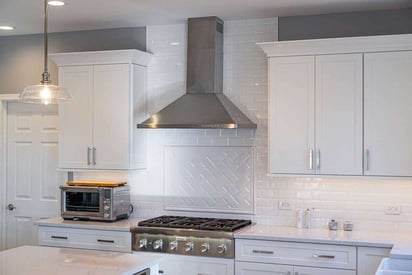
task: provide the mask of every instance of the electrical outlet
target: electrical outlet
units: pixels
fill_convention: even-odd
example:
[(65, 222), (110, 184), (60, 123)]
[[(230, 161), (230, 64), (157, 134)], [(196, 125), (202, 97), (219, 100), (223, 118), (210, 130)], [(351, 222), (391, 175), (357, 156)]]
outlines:
[(279, 210), (292, 210), (292, 204), (288, 201), (279, 201), (279, 205), (278, 206)]
[(395, 204), (393, 205), (386, 205), (385, 208), (385, 214), (388, 215), (400, 215), (401, 213), (401, 206), (399, 204)]

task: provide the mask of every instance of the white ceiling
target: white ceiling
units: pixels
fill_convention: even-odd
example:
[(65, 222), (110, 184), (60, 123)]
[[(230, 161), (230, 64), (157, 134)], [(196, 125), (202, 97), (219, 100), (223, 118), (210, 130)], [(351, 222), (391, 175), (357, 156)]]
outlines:
[[(49, 27), (51, 32), (128, 27), (163, 24), (182, 23), (186, 18), (193, 17), (216, 15), (225, 20), (251, 18), (260, 18), (280, 16), (320, 14), (339, 12), (346, 12), (385, 9), (392, 9), (412, 7), (412, 0), (65, 0), (66, 5), (62, 7), (52, 7), (49, 11)], [(16, 35), (42, 32), (43, 0), (0, 0), (0, 25), (12, 25), (16, 29), (12, 32), (0, 31), (0, 35)]]

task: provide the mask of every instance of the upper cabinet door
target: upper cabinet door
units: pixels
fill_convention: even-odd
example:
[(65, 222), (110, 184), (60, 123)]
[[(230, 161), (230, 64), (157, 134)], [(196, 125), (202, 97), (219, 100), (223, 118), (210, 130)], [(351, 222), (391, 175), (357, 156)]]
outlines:
[(316, 147), (315, 168), (317, 174), (323, 174), (362, 175), (362, 158), (363, 116), (363, 65), (362, 54), (343, 54), (339, 55), (325, 55), (316, 57)]
[(269, 59), (269, 151), (269, 173), (283, 173), (310, 174), (314, 173), (314, 167), (313, 158), (315, 149), (314, 144), (314, 84), (315, 56), (303, 56), (301, 57), (278, 57)]
[(93, 66), (69, 66), (59, 68), (59, 84), (68, 89), (72, 96), (72, 100), (70, 103), (59, 105), (59, 123), (60, 127), (59, 136), (59, 168), (87, 168), (91, 163), (90, 155), (92, 147), (92, 110), (93, 84)]
[(123, 169), (130, 166), (131, 144), (132, 140), (131, 131), (132, 124), (131, 103), (131, 73), (130, 64), (111, 64), (107, 65), (94, 65), (94, 85), (93, 108), (93, 118), (94, 124), (93, 131), (95, 168), (100, 169)]
[(364, 124), (365, 122), (364, 144), (365, 154), (364, 175), (389, 176), (412, 176), (412, 125), (411, 121), (412, 115), (412, 51), (400, 52), (372, 53), (364, 55), (364, 78), (365, 84), (364, 89), (365, 103)]

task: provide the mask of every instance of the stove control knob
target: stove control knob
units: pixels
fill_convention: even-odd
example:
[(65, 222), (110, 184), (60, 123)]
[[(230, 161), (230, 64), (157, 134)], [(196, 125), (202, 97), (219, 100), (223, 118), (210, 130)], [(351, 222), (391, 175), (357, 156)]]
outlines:
[(169, 243), (169, 249), (172, 251), (176, 251), (178, 246), (178, 242), (177, 241), (173, 241)]
[(202, 253), (206, 253), (209, 249), (210, 247), (209, 243), (203, 243), (200, 248), (200, 249)]
[(159, 240), (154, 241), (152, 247), (153, 245), (153, 249), (156, 250), (162, 250), (163, 246), (163, 240), (161, 239), (157, 239)]
[(217, 247), (217, 252), (218, 254), (222, 254), (226, 252), (227, 248), (226, 244), (222, 244)]
[(194, 244), (193, 242), (187, 242), (185, 245), (185, 251), (188, 252), (193, 250)]
[(138, 247), (141, 248), (146, 248), (147, 246), (147, 240), (145, 237), (144, 239), (140, 239), (138, 243)]

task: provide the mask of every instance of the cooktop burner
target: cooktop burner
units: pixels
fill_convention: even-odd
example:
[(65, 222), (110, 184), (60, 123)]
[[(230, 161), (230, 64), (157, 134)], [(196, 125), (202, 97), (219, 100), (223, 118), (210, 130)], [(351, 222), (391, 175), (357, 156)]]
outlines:
[(167, 215), (158, 217), (138, 222), (138, 226), (155, 227), (182, 228), (193, 229), (207, 230), (220, 231), (232, 232), (240, 228), (251, 224), (251, 220), (231, 219), (223, 219), (205, 218), (195, 217), (173, 216), (165, 216)]

